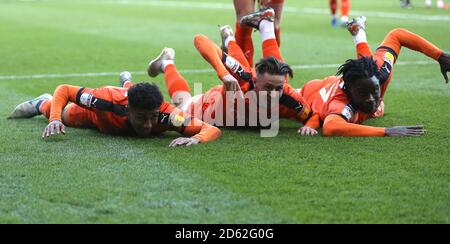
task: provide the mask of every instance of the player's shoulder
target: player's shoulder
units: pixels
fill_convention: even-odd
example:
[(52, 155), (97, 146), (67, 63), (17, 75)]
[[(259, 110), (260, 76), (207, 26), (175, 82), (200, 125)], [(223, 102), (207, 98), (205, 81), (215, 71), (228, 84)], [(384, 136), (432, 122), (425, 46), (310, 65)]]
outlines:
[(117, 104), (127, 104), (128, 102), (128, 92), (127, 94), (128, 89), (126, 88), (119, 87), (113, 86), (105, 86), (94, 90), (94, 96), (110, 101)]

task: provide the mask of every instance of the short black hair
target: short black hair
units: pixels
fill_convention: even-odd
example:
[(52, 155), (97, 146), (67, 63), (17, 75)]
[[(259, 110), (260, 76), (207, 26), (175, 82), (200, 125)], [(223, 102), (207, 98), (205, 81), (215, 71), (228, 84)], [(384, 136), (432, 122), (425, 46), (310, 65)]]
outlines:
[(256, 72), (260, 74), (269, 73), (267, 74), (274, 75), (289, 75), (290, 78), (293, 78), (293, 71), (291, 67), (287, 64), (282, 62), (276, 58), (272, 57), (268, 57), (261, 59), (255, 66)]
[(347, 88), (353, 84), (357, 81), (363, 79), (369, 79), (374, 76), (379, 77), (378, 67), (377, 67), (376, 63), (372, 57), (363, 57), (359, 59), (351, 59), (347, 60), (344, 64), (340, 66), (336, 75), (342, 75), (344, 82), (345, 87)]
[(154, 84), (147, 83), (141, 82), (143, 83), (138, 83), (129, 88), (128, 93), (128, 104), (130, 107), (151, 110), (153, 110), (160, 107), (163, 101), (163, 96), (161, 92), (158, 87)]

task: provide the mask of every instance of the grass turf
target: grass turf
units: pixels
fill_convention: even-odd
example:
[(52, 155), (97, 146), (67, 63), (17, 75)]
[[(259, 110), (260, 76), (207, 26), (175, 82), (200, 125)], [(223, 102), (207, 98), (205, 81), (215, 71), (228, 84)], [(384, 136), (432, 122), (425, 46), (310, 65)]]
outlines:
[[(28, 79), (0, 79), (0, 138), (0, 223), (295, 223), (450, 223), (450, 185), (449, 114), (450, 88), (443, 82), (437, 64), (398, 66), (386, 97), (386, 114), (384, 118), (367, 121), (369, 125), (384, 126), (424, 124), (428, 131), (426, 136), (418, 138), (305, 138), (296, 135), (297, 122), (283, 121), (279, 136), (275, 138), (259, 138), (259, 131), (225, 129), (223, 137), (218, 141), (189, 148), (168, 149), (168, 143), (179, 135), (170, 133), (158, 138), (144, 139), (113, 137), (90, 130), (69, 128), (67, 136), (44, 141), (39, 137), (47, 121), (41, 117), (25, 120), (5, 120), (16, 104), (46, 92), (52, 92), (57, 85), (64, 83), (93, 87), (117, 84), (117, 76)], [(235, 24), (234, 13), (230, 1), (160, 1), (156, 4), (130, 0), (125, 4), (115, 1), (10, 1), (0, 1), (0, 56), (0, 76), (15, 75), (85, 73), (96, 72), (144, 71), (148, 60), (159, 53), (164, 46), (174, 47), (177, 52), (176, 64), (180, 70), (210, 68), (196, 51), (192, 42), (194, 33), (204, 33), (219, 42), (217, 24)], [(352, 40), (345, 30), (331, 28), (326, 13), (327, 1), (287, 1), (288, 8), (283, 17), (282, 51), (289, 64), (337, 64), (355, 56)], [(449, 50), (449, 11), (433, 9), (400, 10), (397, 1), (356, 1), (352, 2), (354, 11), (368, 13), (369, 41), (375, 48), (390, 29), (397, 27), (407, 28), (422, 35), (443, 49)], [(297, 69), (293, 85), (298, 88), (308, 80), (334, 74), (337, 68)], [(190, 84), (201, 81), (207, 89), (219, 82), (213, 72), (184, 75)], [(422, 55), (404, 49), (399, 60), (408, 62), (429, 60)], [(372, 16), (382, 12), (401, 15), (412, 14), (410, 19)], [(260, 57), (259, 36), (255, 33), (256, 57)], [(145, 75), (134, 75), (135, 81), (149, 81)], [(439, 17), (440, 21), (421, 19), (431, 15)], [(153, 80), (165, 90), (162, 77)], [(300, 11), (306, 8), (320, 11)]]

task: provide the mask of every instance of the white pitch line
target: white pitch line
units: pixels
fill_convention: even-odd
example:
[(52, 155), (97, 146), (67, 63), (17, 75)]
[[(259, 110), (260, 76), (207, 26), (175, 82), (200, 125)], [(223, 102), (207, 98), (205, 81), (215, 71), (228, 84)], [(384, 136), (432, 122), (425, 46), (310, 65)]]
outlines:
[[(8, 75), (0, 76), (0, 80), (19, 80), (38, 79), (61, 78), (67, 78), (90, 77), (115, 76), (118, 76), (120, 72), (99, 72), (95, 73), (80, 73), (58, 74), (44, 74), (22, 75)], [(342, 64), (311, 64), (307, 65), (292, 65), (291, 67), (296, 70), (320, 69), (335, 68), (339, 67)], [(395, 66), (416, 65), (425, 65), (436, 64), (436, 62), (430, 61), (416, 61), (412, 62), (397, 62)], [(210, 73), (214, 74), (214, 69), (193, 69), (191, 70), (178, 70), (182, 74)], [(143, 75), (147, 72), (140, 71), (131, 71), (132, 74), (137, 75)]]
[[(180, 8), (197, 9), (232, 10), (234, 5), (230, 2), (229, 4), (221, 3), (207, 2), (165, 1), (133, 1), (124, 0), (117, 2), (109, 2), (112, 3), (117, 3), (127, 5), (144, 5), (157, 7)], [(369, 17), (373, 17), (395, 19), (407, 20), (432, 21), (439, 21), (450, 22), (450, 16), (446, 15), (428, 15), (416, 14), (393, 12), (362, 11), (352, 10), (352, 15), (357, 16), (363, 15)], [(288, 5), (284, 7), (284, 11), (290, 13), (302, 13), (309, 14), (330, 15), (330, 10), (325, 8), (303, 8), (291, 7), (287, 4)]]

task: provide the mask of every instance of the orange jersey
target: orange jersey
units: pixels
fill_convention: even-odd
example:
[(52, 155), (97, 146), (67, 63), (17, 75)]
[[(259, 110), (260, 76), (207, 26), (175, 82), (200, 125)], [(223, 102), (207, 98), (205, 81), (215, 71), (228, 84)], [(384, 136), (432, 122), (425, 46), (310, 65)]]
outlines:
[[(233, 75), (238, 81), (241, 89), (244, 94), (250, 91), (254, 90), (254, 86), (256, 78), (256, 71), (251, 66), (240, 48), (235, 41), (229, 41), (228, 53), (223, 52), (217, 45), (205, 36), (201, 35), (196, 35), (194, 42), (195, 46), (200, 53), (212, 66), (216, 71), (219, 78), (229, 74)], [(310, 110), (300, 93), (294, 89), (286, 82), (280, 101), (280, 118), (296, 119), (302, 122), (306, 121), (310, 114)], [(223, 101), (225, 95), (225, 91), (222, 86), (216, 86), (204, 94), (202, 99), (195, 100), (193, 104), (197, 104), (195, 107), (201, 106), (203, 113), (214, 109), (212, 105), (219, 100)], [(274, 57), (283, 61), (278, 45), (275, 39), (269, 39), (263, 42), (263, 57)], [(198, 112), (194, 113), (198, 116)], [(245, 116), (246, 119), (250, 116)], [(250, 110), (246, 109), (246, 112)]]
[[(101, 132), (118, 135), (134, 135), (135, 133), (128, 121), (128, 99), (127, 95), (128, 87), (124, 88), (110, 86), (94, 89), (64, 85), (57, 88), (55, 93), (55, 97), (51, 107), (50, 121), (57, 120), (61, 120), (61, 111), (68, 101), (72, 101), (77, 107), (70, 106), (78, 112), (68, 113), (73, 118), (67, 118), (64, 115), (64, 120), (71, 120), (84, 119), (88, 121), (88, 124), (97, 129)], [(158, 122), (152, 129), (151, 135), (161, 134), (166, 131), (177, 131), (185, 135), (194, 137), (204, 142), (216, 139), (222, 134), (219, 129), (192, 118), (178, 109), (168, 102), (163, 102), (160, 108)]]
[[(301, 95), (300, 92), (292, 88), (289, 84), (285, 84), (282, 95), (279, 101), (279, 114), (280, 118), (283, 118), (295, 120), (305, 123), (311, 113), (311, 109), (306, 105), (305, 107), (306, 102)], [(211, 115), (213, 120), (215, 117), (216, 104), (219, 100), (223, 105), (223, 111), (226, 111), (226, 99), (225, 90), (223, 85), (219, 85), (212, 88), (201, 96), (193, 99), (187, 110), (191, 114), (195, 117), (205, 119), (205, 114)], [(245, 112), (246, 126), (250, 116), (249, 113), (249, 104), (246, 100), (245, 107)], [(233, 111), (235, 120), (236, 121), (238, 112), (235, 103)], [(227, 117), (227, 113), (223, 113), (223, 121), (225, 122)], [(202, 110), (197, 112), (195, 109)]]
[(342, 116), (349, 122), (359, 124), (371, 117), (372, 116), (360, 112), (354, 109), (350, 102), (346, 93), (344, 92), (343, 87), (344, 82), (341, 77), (333, 76), (329, 76), (322, 80), (314, 80), (310, 81), (303, 86), (301, 90), (301, 94), (306, 100), (308, 104), (311, 108), (314, 114), (318, 114), (321, 121), (324, 121), (328, 115), (335, 114)]
[[(384, 103), (381, 104), (377, 112), (370, 115), (357, 111), (355, 108), (350, 102), (347, 95), (342, 88), (343, 88), (344, 82), (341, 77), (334, 76), (330, 76), (320, 80), (313, 80), (306, 83), (301, 90), (301, 95), (306, 99), (307, 103), (311, 108), (314, 114), (318, 114), (321, 121), (324, 121), (327, 116), (331, 114), (337, 114), (345, 118), (348, 122), (359, 124), (368, 119), (374, 117), (379, 117), (384, 111)], [(380, 47), (375, 54), (374, 59), (379, 69), (379, 76), (381, 88), (381, 100), (383, 101), (384, 96), (393, 74), (393, 66), (397, 58), (397, 54), (391, 49), (387, 47)]]

